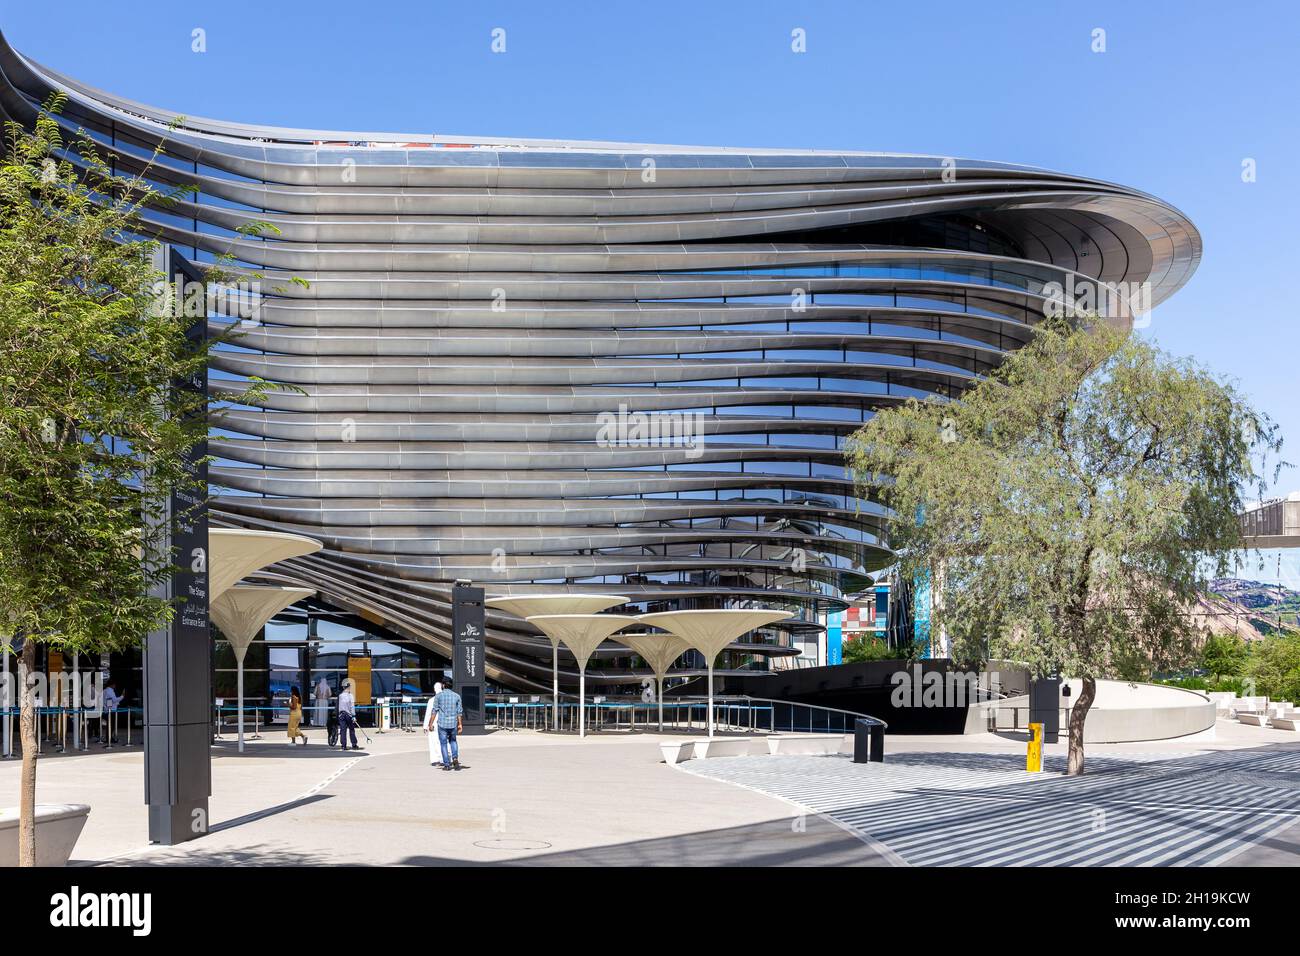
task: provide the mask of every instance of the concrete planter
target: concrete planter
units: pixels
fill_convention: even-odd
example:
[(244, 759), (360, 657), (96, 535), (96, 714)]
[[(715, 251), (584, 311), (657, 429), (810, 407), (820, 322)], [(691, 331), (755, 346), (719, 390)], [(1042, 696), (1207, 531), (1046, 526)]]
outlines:
[[(90, 812), (90, 806), (82, 804), (37, 804), (36, 809), (36, 838), (37, 866), (58, 867), (66, 866)], [(19, 811), (16, 807), (0, 809), (0, 866), (16, 867), (18, 863)]]

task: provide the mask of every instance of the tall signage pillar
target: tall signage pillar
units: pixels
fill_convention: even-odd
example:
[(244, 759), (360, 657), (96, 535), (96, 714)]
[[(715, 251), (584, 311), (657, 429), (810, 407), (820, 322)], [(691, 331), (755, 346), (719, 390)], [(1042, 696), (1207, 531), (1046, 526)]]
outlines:
[(453, 589), (453, 676), (454, 690), (462, 697), (464, 733), (478, 733), (483, 731), (485, 724), (485, 627), (484, 588), (472, 586), (468, 581), (457, 581)]
[[(154, 843), (176, 844), (208, 832), (208, 799), (211, 793), (211, 637), (209, 627), (208, 534), (206, 441), (192, 449), (187, 466), (198, 486), (173, 489), (169, 498), (163, 546), (172, 553), (173, 574), (153, 593), (174, 603), (172, 623), (149, 634), (144, 645), (143, 664), (145, 799), (148, 806), (149, 840)], [(202, 283), (202, 275), (172, 249), (163, 246), (154, 263), (169, 283)], [(174, 387), (207, 395), (207, 370)], [(190, 334), (196, 338), (206, 335), (206, 295), (202, 310)], [(175, 288), (177, 309), (186, 301)]]
[(1030, 722), (1043, 724), (1043, 743), (1058, 743), (1060, 728), (1062, 679), (1058, 676), (1036, 678), (1031, 680), (1029, 690)]

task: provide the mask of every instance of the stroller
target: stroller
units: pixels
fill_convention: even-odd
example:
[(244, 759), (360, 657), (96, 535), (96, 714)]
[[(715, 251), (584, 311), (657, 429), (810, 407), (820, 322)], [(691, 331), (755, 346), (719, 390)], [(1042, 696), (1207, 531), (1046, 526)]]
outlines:
[(339, 733), (339, 722), (337, 717), (334, 713), (330, 713), (327, 717), (326, 726), (328, 737), (328, 746), (333, 747), (337, 744)]

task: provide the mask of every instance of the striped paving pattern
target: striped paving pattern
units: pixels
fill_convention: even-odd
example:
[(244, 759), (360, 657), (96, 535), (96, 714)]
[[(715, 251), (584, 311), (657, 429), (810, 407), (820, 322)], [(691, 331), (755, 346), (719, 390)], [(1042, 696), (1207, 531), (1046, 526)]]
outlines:
[(1300, 749), (1196, 752), (1191, 754), (1120, 754), (1088, 758), (1088, 772), (1080, 778), (1063, 777), (1065, 757), (1048, 756), (1043, 774), (1026, 773), (1022, 754), (912, 753), (890, 755), (886, 764), (854, 764), (847, 756), (741, 757), (687, 762), (681, 770), (776, 796), (834, 820), (870, 842), (886, 847), (904, 864), (922, 866), (1208, 866), (1222, 863), (1274, 832), (1300, 820)]

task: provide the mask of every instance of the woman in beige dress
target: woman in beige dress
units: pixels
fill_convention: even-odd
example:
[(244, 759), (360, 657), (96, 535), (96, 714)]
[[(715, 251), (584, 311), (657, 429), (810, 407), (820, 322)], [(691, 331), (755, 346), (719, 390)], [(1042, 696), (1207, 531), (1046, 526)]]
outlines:
[(292, 745), (297, 742), (300, 737), (304, 746), (308, 741), (308, 736), (299, 728), (303, 715), (302, 705), (300, 693), (298, 687), (292, 687), (289, 705), (289, 715), (288, 730), (289, 744)]

